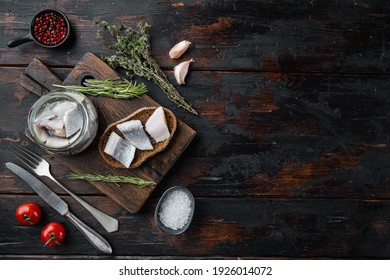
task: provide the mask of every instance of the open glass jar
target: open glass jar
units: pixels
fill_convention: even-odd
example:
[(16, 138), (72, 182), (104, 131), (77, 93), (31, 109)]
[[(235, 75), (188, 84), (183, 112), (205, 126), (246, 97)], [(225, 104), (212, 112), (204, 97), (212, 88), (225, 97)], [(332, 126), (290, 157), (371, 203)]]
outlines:
[(98, 125), (98, 118), (96, 110), (91, 101), (83, 94), (73, 91), (53, 91), (43, 96), (31, 107), (28, 117), (28, 128), (32, 138), (37, 144), (50, 153), (65, 155), (74, 155), (82, 151), (90, 145), (96, 136)]

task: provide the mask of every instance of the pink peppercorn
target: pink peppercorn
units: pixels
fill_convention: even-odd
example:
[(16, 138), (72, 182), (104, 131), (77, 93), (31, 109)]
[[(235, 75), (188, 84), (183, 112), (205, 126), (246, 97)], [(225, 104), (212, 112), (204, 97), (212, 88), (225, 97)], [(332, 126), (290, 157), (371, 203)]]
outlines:
[(33, 28), (33, 35), (36, 40), (40, 43), (44, 45), (56, 45), (60, 43), (64, 40), (66, 36), (68, 31), (66, 22), (62, 16), (57, 13), (52, 12), (46, 13), (40, 15), (36, 17), (35, 22)]

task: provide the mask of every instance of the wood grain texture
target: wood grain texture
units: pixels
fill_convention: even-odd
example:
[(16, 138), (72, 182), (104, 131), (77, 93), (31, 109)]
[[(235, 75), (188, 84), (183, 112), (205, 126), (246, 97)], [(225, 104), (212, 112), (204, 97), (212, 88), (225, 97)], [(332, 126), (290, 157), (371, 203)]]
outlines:
[(39, 84), (25, 73), (22, 73), (19, 78), (18, 83), (21, 86), (30, 92), (31, 92), (39, 96), (41, 96), (46, 94), (50, 91), (49, 90)]
[[(197, 130), (198, 136), (164, 180), (161, 186), (186, 185), (198, 196), (216, 197), (221, 196), (299, 197), (310, 198), (377, 198), (386, 199), (390, 197), (388, 167), (389, 163), (388, 150), (389, 119), (388, 114), (390, 107), (388, 94), (389, 81), (386, 75), (335, 75), (305, 74), (244, 73), (198, 71), (190, 73), (185, 90), (186, 98), (203, 112), (199, 117), (190, 116), (179, 109), (173, 109), (176, 115)], [(20, 141), (26, 126), (24, 117), (36, 98), (14, 84), (19, 74), (18, 69), (0, 68), (1, 73), (9, 82), (1, 85), (9, 95), (5, 95), (1, 104), (4, 114), (0, 121), (4, 130), (0, 147), (4, 161), (14, 159), (6, 150), (7, 141)], [(148, 84), (151, 97), (168, 108), (172, 106), (161, 93)], [(100, 194), (84, 183), (79, 189), (76, 182), (68, 181), (79, 193)], [(61, 179), (68, 170), (63, 170), (55, 161), (50, 160)], [(4, 192), (20, 192), (7, 183)], [(26, 95), (19, 106), (18, 94)], [(14, 127), (6, 126), (13, 121)], [(10, 175), (3, 169), (6, 177)]]
[[(353, 1), (342, 0), (334, 1), (253, 0), (243, 1), (188, 0), (178, 1), (75, 1), (71, 0), (27, 1), (0, 1), (0, 218), (0, 258), (19, 259), (160, 259), (247, 258), (251, 259), (364, 258), (390, 258), (389, 238), (390, 158), (389, 32), (390, 2), (377, 0)], [(175, 84), (172, 68), (182, 60), (194, 58), (185, 85), (178, 87), (179, 92), (201, 114), (194, 116), (173, 106), (160, 89), (144, 79), (136, 79), (147, 84), (149, 97), (174, 112), (177, 117), (198, 132), (196, 137), (153, 192), (142, 209), (134, 216), (87, 182), (67, 180), (64, 176), (70, 170), (49, 156), (54, 175), (63, 183), (93, 205), (119, 219), (121, 228), (113, 235), (104, 235), (114, 247), (114, 256), (102, 256), (91, 247), (76, 230), (44, 204), (44, 222), (54, 219), (63, 222), (70, 234), (66, 244), (59, 250), (41, 248), (37, 228), (30, 231), (17, 225), (12, 214), (17, 205), (28, 200), (41, 201), (23, 182), (11, 175), (4, 167), (4, 162), (17, 160), (6, 150), (9, 142), (18, 142), (39, 153), (43, 153), (23, 137), (28, 110), (38, 98), (16, 84), (20, 75), (32, 59), (39, 56), (62, 81), (85, 53), (90, 51), (96, 54), (111, 53), (95, 36), (94, 20), (106, 20), (111, 23), (134, 24), (142, 19), (149, 23), (153, 54), (170, 80)], [(46, 50), (31, 43), (13, 49), (5, 48), (9, 39), (26, 33), (30, 18), (40, 9), (55, 6), (68, 15), (74, 28), (69, 44), (60, 49)], [(187, 186), (196, 198), (196, 210), (192, 225), (185, 234), (175, 237), (167, 236), (158, 231), (153, 220), (155, 205), (164, 191), (174, 185)], [(102, 228), (62, 190), (47, 182), (54, 191), (62, 196), (84, 221), (98, 231), (103, 232)], [(190, 40), (192, 45), (179, 61), (168, 58), (168, 50), (180, 40)], [(125, 108), (119, 101), (114, 107), (119, 109), (105, 123), (118, 119)], [(149, 164), (151, 169), (165, 164), (162, 158)]]
[(55, 84), (62, 84), (62, 82), (50, 69), (44, 62), (37, 58), (34, 58), (28, 65), (26, 69), (26, 74), (33, 78), (37, 83), (43, 86), (45, 86), (48, 90), (52, 90), (56, 89)]
[[(150, 200), (138, 215), (131, 215), (122, 210), (107, 197), (85, 197), (84, 198), (119, 220), (119, 231), (112, 234), (106, 234), (83, 209), (66, 197), (72, 211), (79, 214), (87, 224), (99, 230), (112, 246), (114, 256), (138, 256), (163, 257), (167, 256), (208, 257), (216, 256), (223, 257), (285, 257), (316, 258), (320, 257), (355, 258), (390, 258), (389, 215), (383, 216), (381, 213), (390, 211), (390, 203), (386, 201), (350, 200), (297, 200), (249, 198), (240, 199), (218, 198), (211, 200), (204, 198), (195, 199), (197, 210), (190, 228), (180, 237), (161, 234), (152, 217), (157, 202)], [(73, 255), (96, 256), (98, 253), (68, 221), (54, 212), (49, 206), (43, 204), (44, 217), (42, 225), (51, 220), (61, 222), (69, 233), (62, 248), (43, 247), (39, 238), (40, 227), (23, 227), (18, 225), (12, 214), (17, 205), (27, 199), (40, 204), (40, 198), (33, 196), (18, 197), (8, 196), (0, 196), (0, 209), (6, 218), (2, 221), (4, 226), (0, 227), (0, 256), (4, 255), (31, 254), (40, 256), (56, 254), (60, 256)], [(12, 228), (12, 234), (8, 233)]]
[[(332, 1), (302, 1), (297, 4), (295, 0), (271, 1), (250, 0), (246, 1), (182, 0), (183, 6), (176, 6), (174, 1), (134, 1), (130, 4), (125, 0), (112, 2), (102, 1), (95, 2), (87, 1), (74, 2), (67, 0), (57, 1), (51, 0), (40, 3), (31, 1), (19, 2), (2, 1), (1, 6), (4, 12), (0, 13), (0, 20), (3, 35), (0, 39), (1, 50), (3, 54), (0, 58), (0, 64), (27, 64), (35, 57), (40, 57), (50, 65), (63, 65), (74, 66), (87, 50), (96, 53), (103, 53), (102, 44), (95, 39), (96, 28), (93, 23), (94, 20), (106, 20), (111, 23), (123, 22), (133, 24), (142, 19), (147, 21), (152, 26), (150, 30), (153, 54), (162, 66), (172, 69), (177, 62), (168, 57), (169, 49), (178, 42), (185, 39), (194, 43), (184, 57), (195, 58), (196, 62), (192, 67), (196, 69), (252, 70), (284, 72), (332, 72), (389, 73), (389, 63), (390, 56), (387, 50), (390, 39), (388, 17), (390, 6), (388, 1), (373, 0), (361, 2), (344, 0)], [(73, 27), (73, 40), (65, 48), (47, 51), (31, 43), (12, 49), (7, 49), (6, 43), (9, 39), (26, 34), (31, 17), (41, 9), (54, 6), (65, 12), (68, 16)]]
[[(138, 188), (129, 184), (123, 184), (119, 185), (111, 183), (109, 184), (102, 182), (92, 182), (90, 183), (132, 213), (137, 213), (153, 191), (197, 133), (181, 121), (175, 119), (175, 130), (176, 132), (177, 122), (180, 128), (169, 143), (169, 149), (163, 150), (158, 154), (149, 159), (139, 167), (131, 169), (120, 169), (116, 166), (108, 165), (100, 154), (98, 147), (99, 142), (104, 130), (110, 125), (132, 114), (141, 108), (148, 107), (159, 106), (159, 104), (146, 95), (142, 97), (134, 99), (130, 101), (105, 98), (91, 98), (99, 114), (99, 131), (94, 141), (87, 149), (81, 153), (71, 157), (63, 156), (56, 156), (55, 158), (69, 169), (77, 173), (92, 173), (139, 177), (145, 180), (155, 182), (156, 186), (150, 186), (143, 188)], [(63, 83), (68, 85), (81, 84), (85, 78), (107, 79), (120, 77), (117, 73), (96, 56), (89, 52), (84, 55), (80, 61), (71, 71)], [(53, 83), (58, 84), (62, 83), (41, 60), (35, 59), (28, 66), (26, 70), (29, 76), (35, 80), (39, 84), (48, 89), (53, 89)], [(156, 160), (165, 164), (152, 164)]]

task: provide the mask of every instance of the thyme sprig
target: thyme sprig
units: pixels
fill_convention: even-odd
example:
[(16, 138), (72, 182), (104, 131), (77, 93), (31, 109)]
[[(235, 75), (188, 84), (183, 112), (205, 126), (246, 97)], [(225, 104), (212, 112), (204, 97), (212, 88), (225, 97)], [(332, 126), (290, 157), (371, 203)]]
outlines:
[(141, 178), (128, 176), (106, 175), (97, 174), (81, 173), (70, 173), (65, 176), (69, 179), (76, 179), (88, 181), (97, 181), (104, 182), (117, 183), (115, 184), (122, 183), (127, 183), (131, 184), (136, 185), (140, 188), (146, 187), (147, 186), (156, 185), (156, 183), (154, 182), (144, 180)]
[(86, 79), (81, 86), (77, 85), (62, 85), (54, 84), (53, 86), (66, 89), (73, 90), (89, 95), (96, 96), (102, 96), (111, 98), (122, 99), (127, 99), (138, 98), (148, 91), (144, 83), (138, 84), (135, 82), (131, 82), (119, 79), (108, 79), (104, 80), (90, 79)]
[(107, 47), (115, 51), (115, 54), (110, 56), (101, 56), (112, 68), (122, 68), (126, 70), (126, 74), (129, 78), (134, 74), (145, 78), (153, 82), (161, 88), (172, 102), (192, 113), (197, 115), (197, 112), (190, 106), (169, 81), (157, 62), (152, 56), (149, 38), (149, 35), (146, 30), (149, 25), (141, 20), (135, 28), (130, 27), (123, 24), (115, 25), (110, 25), (105, 21), (97, 21), (95, 24), (111, 35), (114, 39), (115, 43), (111, 44), (102, 38), (100, 31), (99, 29), (96, 37), (100, 38)]

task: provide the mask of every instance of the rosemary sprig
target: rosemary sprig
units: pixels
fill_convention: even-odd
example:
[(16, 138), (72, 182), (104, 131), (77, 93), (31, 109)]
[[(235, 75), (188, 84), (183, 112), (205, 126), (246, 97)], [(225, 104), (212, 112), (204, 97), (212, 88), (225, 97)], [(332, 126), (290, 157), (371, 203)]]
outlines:
[(135, 82), (131, 82), (118, 79), (108, 79), (104, 80), (90, 79), (86, 79), (83, 84), (85, 86), (73, 85), (60, 85), (54, 84), (53, 86), (66, 89), (73, 90), (89, 95), (96, 96), (102, 96), (111, 98), (124, 99), (129, 99), (141, 97), (147, 90), (145, 83), (138, 84)]
[(147, 181), (137, 177), (126, 176), (106, 175), (95, 174), (81, 173), (70, 173), (65, 176), (69, 179), (78, 179), (88, 181), (97, 181), (115, 183), (127, 183), (131, 184), (136, 185), (140, 188), (146, 187), (147, 186), (156, 185), (156, 183), (155, 182)]
[(145, 29), (150, 26), (146, 22), (142, 21), (139, 22), (136, 28), (129, 27), (123, 24), (115, 25), (110, 25), (105, 21), (97, 21), (96, 25), (109, 33), (117, 42), (110, 44), (101, 37), (100, 30), (98, 30), (97, 37), (102, 39), (103, 43), (116, 52), (115, 54), (110, 56), (101, 56), (112, 68), (122, 68), (126, 70), (126, 74), (129, 78), (134, 74), (145, 78), (153, 82), (161, 88), (172, 102), (192, 113), (197, 115), (197, 113), (184, 99), (169, 81), (156, 60), (152, 57), (149, 36)]

